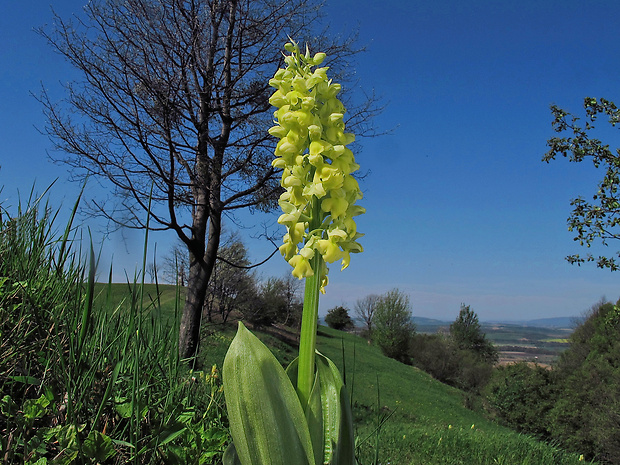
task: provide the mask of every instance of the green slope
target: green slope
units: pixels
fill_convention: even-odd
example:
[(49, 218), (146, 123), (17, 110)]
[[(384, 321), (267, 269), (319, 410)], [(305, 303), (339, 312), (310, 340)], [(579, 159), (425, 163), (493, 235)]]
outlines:
[[(378, 450), (378, 464), (426, 465), (445, 464), (481, 465), (494, 464), (524, 465), (583, 464), (578, 455), (569, 454), (527, 436), (521, 435), (489, 421), (483, 415), (464, 408), (465, 394), (461, 391), (438, 382), (422, 371), (383, 356), (378, 348), (370, 345), (360, 337), (320, 326), (318, 337), (318, 350), (333, 360), (344, 374), (353, 398), (360, 465), (374, 464)], [(208, 367), (214, 364), (221, 367), (225, 353), (235, 333), (235, 324), (223, 325), (204, 325), (202, 330), (201, 355), (202, 366)], [(285, 365), (295, 357), (297, 348), (267, 333), (256, 331), (257, 336), (270, 347), (278, 359)], [(159, 298), (162, 304), (162, 317), (173, 317), (175, 310), (176, 286), (159, 286)], [(127, 298), (129, 287), (125, 284), (112, 284), (110, 288), (110, 300), (115, 303)], [(155, 285), (145, 285), (145, 303), (157, 298)], [(376, 434), (376, 421), (386, 419), (381, 429), (377, 449)], [(105, 297), (105, 285), (101, 285), (99, 299)]]
[(567, 454), (549, 445), (502, 427), (486, 419), (482, 414), (474, 412), (464, 407), (464, 392), (440, 383), (418, 369), (384, 357), (378, 348), (368, 345), (366, 341), (356, 336), (321, 327), (318, 340), (318, 349), (333, 360), (343, 371), (343, 343), (344, 347), (347, 384), (353, 392), (358, 435), (361, 439), (371, 437), (360, 448), (362, 465), (373, 463), (375, 448), (374, 432), (377, 419), (377, 404), (380, 417), (391, 415), (382, 428), (379, 440), (379, 459), (380, 463), (403, 464), (465, 464), (469, 465), (478, 464), (537, 464), (544, 465), (581, 463), (577, 454)]
[[(182, 310), (183, 298), (185, 289), (172, 285), (158, 285), (149, 283), (144, 285), (143, 300), (143, 308), (147, 309), (155, 307), (161, 308), (161, 313), (164, 318), (174, 318), (176, 312)], [(140, 300), (140, 284), (129, 283), (114, 283), (110, 284), (100, 283), (95, 283), (95, 303), (108, 308), (116, 308), (121, 305), (128, 306), (134, 293), (136, 299)], [(177, 303), (177, 293), (181, 295)], [(156, 301), (158, 305), (153, 305)]]

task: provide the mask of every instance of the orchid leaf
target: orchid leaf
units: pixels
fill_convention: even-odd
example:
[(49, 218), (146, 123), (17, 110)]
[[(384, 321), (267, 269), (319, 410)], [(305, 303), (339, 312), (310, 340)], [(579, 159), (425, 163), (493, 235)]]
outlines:
[[(314, 452), (315, 461), (318, 465), (323, 463), (325, 438), (323, 424), (323, 419), (320, 382), (317, 372), (315, 376), (315, 381), (311, 390), (310, 397), (306, 406), (302, 405), (304, 410), (310, 434)], [(298, 378), (298, 358), (295, 358), (287, 367), (286, 372), (293, 384), (296, 385)]]
[(223, 465), (242, 465), (236, 451), (235, 447), (232, 442), (227, 448), (223, 455), (222, 460)]
[[(316, 458), (317, 463), (322, 463), (332, 465), (356, 465), (355, 457), (354, 438), (352, 415), (348, 394), (336, 365), (328, 358), (316, 351), (316, 376), (309, 403), (305, 410), (314, 449), (321, 447), (322, 454), (321, 458)], [(287, 368), (286, 372), (294, 384), (297, 379), (297, 358)], [(318, 455), (315, 449), (315, 458)], [(321, 418), (316, 418), (319, 413)]]
[(314, 456), (310, 434), (303, 409), (293, 386), (281, 365), (265, 345), (240, 322), (237, 333), (230, 346), (223, 364), (223, 382), (231, 432), (236, 453), (242, 465), (315, 465)]
[(352, 414), (348, 395), (338, 368), (330, 359), (317, 352), (316, 361), (317, 375), (320, 380), (322, 409), (325, 439), (324, 454), (324, 463), (332, 465), (356, 465)]

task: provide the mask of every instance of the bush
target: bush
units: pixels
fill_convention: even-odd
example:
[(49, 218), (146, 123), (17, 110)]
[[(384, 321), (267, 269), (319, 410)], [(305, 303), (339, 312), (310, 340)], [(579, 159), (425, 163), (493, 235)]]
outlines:
[(444, 383), (452, 385), (456, 385), (459, 368), (459, 360), (456, 354), (456, 348), (444, 337), (438, 334), (416, 334), (411, 339), (410, 344), (409, 355), (412, 361), (413, 365), (428, 373), (436, 379)]
[(325, 320), (326, 324), (330, 327), (337, 330), (346, 330), (354, 328), (354, 324), (348, 313), (348, 310), (342, 306), (339, 306), (328, 310)]
[(531, 366), (525, 362), (521, 362), (504, 366), (500, 366), (495, 369), (489, 382), (484, 390), (487, 407), (493, 415), (506, 425), (520, 432), (532, 434), (544, 438), (548, 438), (550, 434), (549, 425), (549, 413), (555, 403), (557, 394), (554, 388), (551, 371), (539, 366)]
[(492, 365), (482, 360), (475, 354), (467, 350), (461, 349), (450, 339), (438, 334), (429, 335), (423, 334), (415, 334), (410, 341), (409, 355), (413, 364), (417, 367), (428, 373), (436, 379), (444, 383), (472, 392), (479, 393), (488, 381), (492, 372)]
[(374, 321), (373, 340), (381, 349), (385, 355), (405, 363), (410, 363), (409, 352), (409, 347), (410, 341), (415, 333), (415, 325), (412, 321), (412, 317), (410, 306), (409, 297), (397, 289), (393, 289), (379, 298), (375, 312)]
[(592, 308), (586, 320), (575, 330), (570, 339), (570, 346), (562, 355), (553, 374), (557, 375), (558, 400), (549, 414), (553, 438), (562, 442), (565, 446), (606, 463), (620, 463), (620, 436), (617, 431), (620, 424), (620, 307), (609, 302), (600, 302)]

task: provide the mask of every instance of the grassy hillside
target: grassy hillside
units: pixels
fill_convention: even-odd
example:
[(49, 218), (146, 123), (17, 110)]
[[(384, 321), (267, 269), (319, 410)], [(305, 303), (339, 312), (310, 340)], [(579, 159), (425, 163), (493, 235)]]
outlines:
[[(113, 283), (111, 284), (95, 283), (95, 302), (110, 307), (115, 308), (124, 303), (129, 303), (132, 297), (132, 293), (136, 293), (135, 298), (139, 299), (139, 285), (124, 283)], [(175, 313), (178, 292), (184, 295), (184, 288), (179, 288), (173, 285), (168, 285), (144, 284), (144, 306), (147, 307), (153, 302), (158, 300), (161, 305), (162, 313), (166, 318), (174, 317)], [(179, 312), (183, 307), (179, 306)], [(182, 304), (182, 298), (180, 303)]]
[[(378, 348), (368, 345), (365, 340), (327, 328), (320, 328), (318, 349), (332, 359), (343, 370), (342, 345), (344, 341), (347, 384), (352, 389), (359, 437), (363, 438), (372, 434), (376, 420), (377, 394), (380, 398), (380, 415), (392, 414), (382, 429), (379, 444), (379, 458), (381, 463), (406, 464), (567, 464), (578, 462), (578, 456), (566, 454), (547, 445), (499, 426), (487, 420), (483, 416), (464, 407), (464, 393), (438, 382), (419, 370), (384, 357)], [(366, 464), (373, 455), (374, 439), (362, 445), (361, 452), (362, 463)]]
[[(338, 365), (352, 394), (360, 461), (360, 465), (383, 464), (421, 465), (450, 464), (484, 465), (491, 464), (538, 464), (543, 465), (580, 463), (578, 455), (565, 453), (549, 445), (499, 426), (483, 416), (464, 407), (464, 393), (434, 380), (426, 373), (383, 356), (378, 348), (367, 344), (366, 339), (320, 326), (318, 338), (318, 349)], [(201, 363), (205, 368), (215, 364), (221, 367), (227, 349), (235, 333), (235, 324), (221, 325), (203, 325), (203, 339), (201, 345)], [(297, 350), (293, 343), (282, 341), (272, 329), (268, 332), (254, 331), (272, 350), (278, 359), (285, 365), (296, 356)], [(176, 287), (160, 285), (158, 298), (154, 285), (147, 285), (144, 291), (149, 300), (159, 298), (162, 303), (162, 317), (173, 317), (175, 310)], [(128, 296), (128, 285), (115, 284), (109, 287), (110, 300), (117, 303)], [(376, 439), (377, 423), (384, 420), (377, 443)], [(107, 294), (103, 284), (99, 300)]]
[[(464, 392), (435, 381), (426, 373), (383, 356), (378, 348), (368, 345), (365, 339), (320, 326), (318, 338), (318, 349), (333, 360), (345, 375), (347, 384), (352, 393), (361, 465), (375, 464), (377, 421), (386, 420), (379, 433), (378, 463), (423, 465), (446, 464), (480, 465), (495, 464), (538, 464), (543, 465), (580, 463), (578, 455), (568, 454), (549, 445), (499, 426), (483, 416), (464, 407)], [(235, 334), (233, 326), (206, 326), (202, 349), (204, 363), (221, 365), (227, 348)], [(296, 355), (296, 348), (269, 334), (255, 331), (259, 338), (268, 345), (283, 364), (290, 362)]]

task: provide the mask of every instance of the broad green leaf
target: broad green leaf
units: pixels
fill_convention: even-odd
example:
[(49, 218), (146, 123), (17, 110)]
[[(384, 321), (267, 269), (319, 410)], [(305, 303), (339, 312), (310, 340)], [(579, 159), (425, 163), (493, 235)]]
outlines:
[[(339, 371), (333, 362), (318, 352), (316, 352), (316, 364), (317, 376), (313, 387), (309, 404), (306, 410), (306, 415), (314, 447), (321, 447), (322, 452), (319, 458), (315, 459), (317, 463), (336, 465), (356, 465), (352, 414), (348, 395)], [(294, 385), (297, 378), (297, 358), (287, 368), (287, 374)], [(317, 419), (317, 412), (322, 417)]]
[(187, 428), (183, 423), (177, 421), (170, 424), (166, 425), (157, 435), (154, 439), (156, 440), (156, 445), (159, 446), (164, 445), (170, 442), (178, 437), (185, 432)]
[(116, 397), (114, 406), (119, 415), (123, 418), (130, 418), (132, 413), (132, 406), (131, 401), (124, 397)]
[(338, 369), (330, 359), (317, 352), (316, 361), (317, 373), (320, 380), (321, 397), (325, 438), (325, 450), (324, 463), (334, 465), (356, 465), (352, 414), (348, 394), (345, 387)]
[[(135, 411), (133, 402), (129, 399), (125, 397), (115, 397), (114, 405), (117, 412), (123, 418), (129, 418), (133, 415)], [(144, 418), (148, 412), (148, 406), (144, 404), (141, 400), (136, 403), (140, 418)]]
[(48, 463), (47, 458), (43, 457), (36, 459), (36, 462), (29, 462), (31, 461), (26, 462), (26, 465), (47, 465)]
[(23, 407), (23, 414), (26, 419), (31, 421), (35, 419), (43, 417), (47, 413), (47, 408), (50, 403), (48, 399), (42, 394), (38, 399), (28, 399), (24, 402)]
[(241, 465), (241, 463), (235, 449), (235, 447), (233, 443), (231, 443), (227, 448), (223, 455), (222, 459), (223, 465)]
[(60, 446), (64, 449), (77, 449), (77, 432), (84, 428), (80, 425), (76, 431), (75, 425), (64, 425), (57, 430), (56, 437)]
[[(323, 424), (323, 417), (321, 395), (320, 382), (317, 372), (307, 405), (303, 407), (308, 425), (314, 452), (315, 461), (318, 465), (323, 463), (324, 455), (325, 438)], [(298, 375), (298, 358), (295, 358), (287, 367), (286, 372), (293, 385), (296, 386)]]
[(82, 450), (85, 456), (95, 460), (98, 462), (102, 462), (113, 456), (116, 452), (112, 441), (110, 437), (95, 430), (92, 430), (82, 444)]
[(0, 412), (7, 417), (12, 417), (17, 412), (18, 408), (17, 404), (15, 403), (9, 395), (5, 395), (0, 401)]
[(18, 382), (30, 385), (40, 385), (41, 383), (39, 379), (29, 376), (9, 376), (9, 378), (16, 382)]
[(237, 334), (229, 347), (223, 366), (223, 382), (231, 432), (236, 452), (242, 465), (315, 465), (314, 457), (310, 435), (304, 413), (294, 388), (281, 365), (265, 345), (240, 323)]

